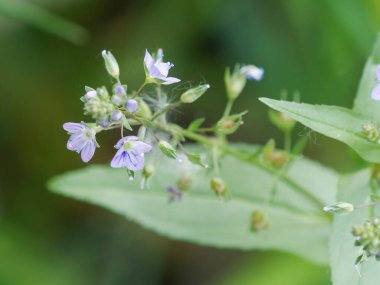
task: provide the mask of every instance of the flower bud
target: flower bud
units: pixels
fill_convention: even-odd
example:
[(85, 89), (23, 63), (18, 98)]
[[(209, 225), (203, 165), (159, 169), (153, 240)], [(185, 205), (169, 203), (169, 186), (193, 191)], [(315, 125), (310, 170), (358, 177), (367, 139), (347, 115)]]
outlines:
[(347, 214), (353, 211), (354, 209), (354, 205), (346, 202), (339, 202), (337, 203), (332, 205), (328, 205), (323, 208), (323, 209), (325, 212), (341, 214)]
[(116, 105), (116, 106), (120, 106), (122, 104), (122, 100), (120, 96), (121, 95), (114, 94), (116, 95), (113, 95), (111, 99), (112, 103)]
[(143, 171), (142, 170), (142, 175), (147, 178), (151, 176), (155, 171), (155, 166), (152, 164), (150, 163), (145, 165)]
[(158, 144), (159, 148), (163, 154), (170, 158), (175, 159), (177, 158), (176, 150), (174, 149), (172, 145), (165, 141), (161, 140)]
[(106, 119), (102, 120), (99, 122), (99, 124), (100, 126), (104, 128), (105, 127), (109, 126), (109, 121)]
[(282, 112), (279, 112), (271, 110), (269, 112), (269, 118), (272, 123), (278, 128), (282, 131), (286, 133), (291, 132), (295, 125), (296, 125), (296, 121), (291, 118), (286, 114)]
[(190, 187), (192, 181), (191, 177), (187, 175), (182, 175), (184, 176), (181, 176), (179, 180), (177, 182), (177, 186), (181, 191), (186, 190)]
[(114, 87), (114, 93), (117, 94), (122, 95), (126, 95), (126, 91), (127, 87), (126, 85), (115, 84)]
[(226, 69), (225, 73), (225, 77), (224, 77), (227, 94), (227, 97), (231, 100), (235, 100), (240, 94), (245, 86), (246, 82), (246, 77), (242, 72), (241, 74), (240, 69), (237, 65), (231, 75), (231, 73), (229, 68)]
[(254, 211), (251, 216), (251, 229), (253, 232), (257, 232), (266, 229), (268, 226), (268, 222), (266, 218), (262, 212), (258, 211)]
[(86, 92), (86, 93), (83, 97), (85, 101), (87, 101), (93, 98), (97, 97), (97, 92), (94, 90), (93, 90)]
[(367, 136), (368, 140), (369, 140), (373, 142), (380, 143), (380, 132), (378, 128), (375, 124), (371, 123), (366, 123), (362, 126), (362, 130), (363, 134)]
[(119, 80), (119, 67), (117, 62), (115, 58), (110, 51), (103, 50), (102, 53), (103, 59), (104, 57), (105, 65), (106, 69), (109, 74), (117, 80)]
[(210, 182), (210, 186), (217, 196), (222, 197), (224, 197), (228, 190), (228, 188), (226, 184), (221, 178), (215, 177), (213, 178), (212, 178)]
[(128, 111), (132, 113), (133, 112), (137, 111), (138, 107), (138, 103), (137, 101), (133, 99), (129, 99), (126, 104), (125, 107)]
[(122, 118), (122, 112), (118, 110), (116, 111), (114, 111), (111, 115), (111, 120), (114, 122), (119, 122)]
[(183, 103), (192, 103), (202, 96), (210, 87), (210, 85), (208, 84), (203, 84), (193, 88), (192, 88), (188, 90), (181, 95), (180, 100)]
[(235, 132), (239, 127), (239, 126), (243, 124), (242, 116), (248, 112), (241, 112), (243, 113), (223, 117), (217, 122), (216, 127), (217, 132), (223, 134), (231, 134)]
[(206, 159), (205, 155), (197, 153), (188, 153), (187, 156), (188, 159), (193, 163), (201, 166), (205, 168), (207, 168), (209, 167), (206, 161)]

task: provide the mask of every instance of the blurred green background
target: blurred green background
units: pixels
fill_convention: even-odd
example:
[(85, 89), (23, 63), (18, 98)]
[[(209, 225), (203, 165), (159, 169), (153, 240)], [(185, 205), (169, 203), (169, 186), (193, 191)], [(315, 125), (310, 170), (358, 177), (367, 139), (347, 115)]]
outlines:
[[(81, 101), (84, 85), (97, 86), (111, 83), (105, 72), (100, 54), (102, 49), (110, 49), (119, 61), (123, 81), (136, 89), (144, 78), (142, 63), (145, 47), (152, 51), (163, 47), (167, 59), (176, 63), (171, 74), (182, 79), (185, 85), (207, 81), (212, 87), (206, 95), (193, 106), (174, 114), (174, 118), (185, 125), (198, 116), (206, 116), (208, 122), (213, 122), (222, 111), (225, 102), (223, 75), (225, 66), (240, 63), (252, 63), (266, 68), (265, 81), (248, 84), (244, 94), (235, 106), (236, 110), (250, 110), (241, 129), (232, 139), (253, 143), (264, 143), (273, 135), (281, 145), (281, 134), (267, 121), (267, 109), (256, 100), (260, 95), (278, 99), (283, 89), (290, 95), (298, 91), (303, 102), (351, 106), (363, 66), (380, 24), (380, 3), (376, 0), (286, 0), (282, 1), (236, 0), (232, 1), (210, 0), (141, 0), (137, 1), (85, 0), (0, 0), (0, 151), (1, 157), (0, 188), (0, 285), (67, 284), (75, 285), (138, 284), (308, 284), (330, 284), (328, 268), (316, 266), (295, 257), (275, 252), (244, 252), (206, 248), (182, 242), (170, 241), (104, 210), (49, 193), (44, 185), (48, 178), (68, 170), (83, 167), (78, 155), (65, 150), (67, 135), (62, 129), (62, 122), (83, 120)], [(355, 167), (355, 159), (342, 144), (310, 133), (299, 125), (296, 136), (308, 135), (311, 139), (306, 151), (307, 155), (341, 171), (348, 171)], [(100, 136), (99, 140), (105, 147), (97, 151), (93, 163), (107, 163), (112, 156), (115, 138)]]

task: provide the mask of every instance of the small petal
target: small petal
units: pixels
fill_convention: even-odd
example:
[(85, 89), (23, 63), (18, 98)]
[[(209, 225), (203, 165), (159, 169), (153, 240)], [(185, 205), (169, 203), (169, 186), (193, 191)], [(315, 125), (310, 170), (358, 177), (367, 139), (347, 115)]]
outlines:
[(147, 68), (148, 68), (154, 64), (154, 60), (153, 58), (147, 50), (146, 51), (144, 59), (144, 62)]
[(165, 85), (169, 85), (171, 84), (180, 82), (181, 80), (177, 78), (172, 77), (168, 77), (164, 79), (166, 81), (161, 84)]
[(85, 126), (79, 123), (69, 123), (71, 122), (63, 124), (63, 129), (70, 133), (75, 133), (79, 131), (82, 131), (85, 127)]
[(372, 90), (371, 94), (371, 98), (375, 100), (380, 100), (380, 84), (377, 84)]
[(162, 76), (167, 77), (170, 69), (174, 65), (168, 62), (166, 63), (161, 62), (162, 63), (156, 63), (155, 65), (160, 72)]
[(135, 151), (129, 151), (127, 152), (126, 163), (126, 167), (130, 170), (135, 171), (139, 171), (143, 169), (144, 165), (144, 156), (143, 156), (139, 153)]
[(138, 151), (136, 152), (143, 153), (150, 152), (152, 150), (152, 146), (146, 143), (139, 141), (137, 141), (133, 143), (133, 147)]
[(70, 151), (75, 151), (79, 153), (83, 148), (87, 142), (83, 137), (82, 133), (78, 133), (80, 134), (75, 134), (71, 136), (67, 142), (67, 149), (72, 150)]
[(82, 161), (86, 163), (90, 161), (93, 156), (95, 152), (96, 146), (94, 142), (92, 141), (90, 142), (88, 142), (81, 151), (81, 155)]
[(378, 65), (376, 69), (376, 79), (379, 83), (380, 81), (380, 65)]
[(111, 167), (116, 168), (122, 168), (126, 166), (126, 151), (123, 149), (119, 149), (115, 155), (111, 162)]

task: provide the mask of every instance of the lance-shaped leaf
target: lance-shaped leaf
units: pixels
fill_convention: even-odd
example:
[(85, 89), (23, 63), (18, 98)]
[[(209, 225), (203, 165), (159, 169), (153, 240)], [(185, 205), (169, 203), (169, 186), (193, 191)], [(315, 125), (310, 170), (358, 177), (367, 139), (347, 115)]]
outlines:
[(376, 163), (380, 163), (380, 144), (371, 141), (362, 133), (363, 125), (372, 122), (372, 119), (346, 108), (334, 106), (318, 105), (290, 102), (279, 100), (275, 100), (267, 98), (260, 98), (261, 101), (270, 107), (278, 111), (286, 113), (290, 117), (296, 120), (315, 131), (332, 138), (340, 141), (348, 145), (352, 148), (363, 158), (368, 161)]
[[(231, 199), (223, 203), (215, 196), (209, 185), (213, 174), (188, 161), (185, 156), (181, 157), (182, 163), (172, 160), (163, 160), (150, 180), (150, 188), (141, 191), (138, 180), (129, 181), (125, 171), (111, 168), (107, 166), (94, 166), (55, 177), (49, 183), (49, 188), (57, 193), (100, 206), (133, 220), (145, 227), (168, 237), (216, 247), (242, 249), (275, 249), (293, 253), (318, 263), (326, 263), (328, 259), (327, 243), (331, 228), (330, 222), (322, 210), (322, 205), (334, 203), (338, 177), (334, 172), (304, 158), (296, 159), (280, 172), (254, 162), (242, 161), (230, 155), (225, 155), (221, 161), (222, 166), (220, 175), (230, 188)], [(190, 180), (190, 185), (184, 193), (181, 202), (168, 203), (169, 195), (166, 190), (168, 186), (176, 185), (183, 176)], [(268, 222), (268, 227), (257, 232), (251, 230), (251, 216), (256, 211), (260, 211)], [(254, 152), (257, 148), (251, 145), (239, 145), (234, 145), (234, 151)], [(199, 147), (187, 147), (193, 151), (200, 151)]]
[(377, 37), (377, 40), (374, 46), (372, 53), (367, 60), (362, 76), (359, 86), (354, 104), (354, 110), (371, 118), (376, 121), (380, 121), (380, 101), (376, 101), (371, 98), (371, 92), (374, 86), (377, 84), (376, 79), (376, 68), (380, 63), (380, 32)]
[[(370, 285), (377, 284), (380, 279), (380, 262), (376, 262), (374, 256), (360, 265), (360, 274), (355, 268), (355, 261), (360, 253), (360, 249), (354, 246), (355, 239), (351, 232), (353, 225), (362, 223), (370, 218), (368, 207), (363, 209), (358, 209), (347, 215), (334, 215), (333, 230), (329, 244), (330, 248), (330, 263), (332, 270), (332, 280), (334, 285)], [(337, 201), (346, 201), (355, 205), (366, 203), (370, 194), (370, 170), (362, 170), (362, 171), (349, 175), (343, 177), (339, 184)]]

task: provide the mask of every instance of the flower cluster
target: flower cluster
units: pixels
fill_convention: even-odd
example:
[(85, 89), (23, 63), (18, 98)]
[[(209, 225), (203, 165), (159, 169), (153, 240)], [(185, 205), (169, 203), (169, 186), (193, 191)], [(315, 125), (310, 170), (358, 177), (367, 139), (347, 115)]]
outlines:
[[(201, 84), (184, 91), (181, 95), (170, 98), (162, 87), (181, 82), (178, 78), (169, 76), (169, 71), (174, 65), (170, 62), (163, 62), (163, 52), (160, 48), (155, 54), (150, 54), (146, 49), (144, 59), (145, 80), (137, 91), (130, 91), (127, 84), (121, 81), (119, 64), (111, 52), (103, 50), (102, 55), (105, 63), (105, 67), (113, 82), (110, 89), (104, 86), (94, 88), (86, 86), (84, 95), (80, 98), (84, 105), (84, 114), (92, 118), (93, 122), (66, 123), (62, 126), (70, 135), (67, 145), (68, 149), (80, 153), (82, 160), (86, 163), (90, 161), (99, 145), (96, 140), (96, 135), (101, 132), (116, 129), (120, 129), (121, 137), (115, 145), (116, 152), (110, 164), (114, 168), (125, 168), (132, 180), (136, 171), (141, 171), (142, 177), (141, 185), (143, 189), (147, 180), (153, 173), (158, 165), (151, 163), (145, 164), (145, 155), (154, 150), (169, 158), (174, 159), (178, 162), (182, 160), (178, 154), (179, 147), (189, 162), (209, 169), (207, 154), (188, 152), (182, 144), (187, 139), (191, 139), (209, 146), (212, 151), (213, 165), (215, 176), (210, 182), (210, 186), (219, 197), (225, 197), (228, 188), (224, 181), (219, 177), (219, 161), (220, 151), (213, 151), (219, 147), (220, 142), (225, 141), (225, 137), (235, 132), (243, 122), (243, 116), (246, 112), (231, 114), (232, 105), (241, 92), (247, 80), (262, 80), (264, 70), (253, 65), (236, 66), (232, 74), (227, 68), (225, 79), (228, 102), (224, 115), (213, 125), (206, 128), (202, 127), (204, 119), (197, 119), (186, 129), (167, 121), (167, 113), (181, 105), (196, 102), (211, 86), (207, 84)], [(188, 188), (190, 180), (186, 178), (180, 181), (176, 187), (170, 185), (167, 189), (171, 196), (170, 201), (181, 201), (182, 192)], [(149, 85), (155, 88), (148, 89)]]
[(352, 233), (355, 238), (355, 246), (361, 247), (363, 253), (358, 258), (356, 264), (359, 264), (367, 258), (375, 256), (376, 260), (380, 260), (380, 218), (374, 218), (373, 220), (365, 222), (366, 223), (355, 225), (352, 229)]

